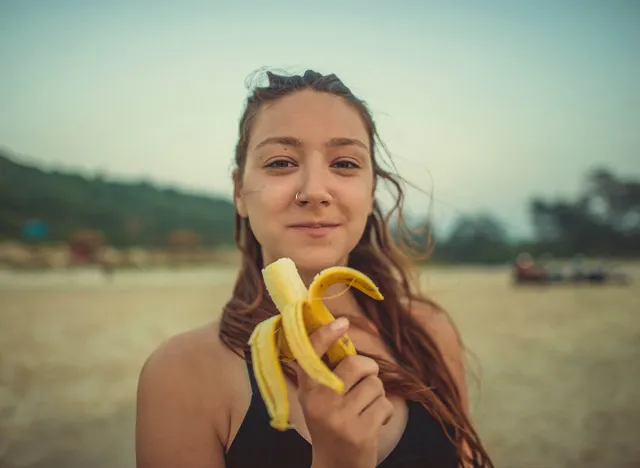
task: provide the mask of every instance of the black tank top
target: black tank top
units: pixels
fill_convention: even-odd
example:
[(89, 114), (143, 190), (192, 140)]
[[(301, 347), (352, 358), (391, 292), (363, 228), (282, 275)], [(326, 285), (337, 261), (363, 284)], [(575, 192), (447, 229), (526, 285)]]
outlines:
[[(312, 452), (311, 445), (293, 429), (285, 431), (279, 431), (271, 427), (269, 423), (270, 418), (255, 379), (252, 366), (247, 364), (251, 384), (252, 394), (249, 407), (234, 440), (225, 455), (225, 468), (310, 468), (312, 460)], [(418, 402), (408, 401), (408, 421), (404, 432), (395, 448), (378, 466), (378, 468), (457, 468), (458, 460), (454, 446), (448, 438), (439, 422), (433, 418)]]

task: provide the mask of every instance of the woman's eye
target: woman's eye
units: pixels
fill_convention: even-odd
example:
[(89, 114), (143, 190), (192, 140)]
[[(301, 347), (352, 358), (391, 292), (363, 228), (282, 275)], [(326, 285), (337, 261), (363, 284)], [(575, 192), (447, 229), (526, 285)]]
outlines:
[(286, 160), (277, 160), (273, 161), (266, 166), (269, 168), (284, 168), (293, 166), (293, 162)]
[(340, 169), (355, 169), (360, 167), (357, 164), (352, 161), (348, 160), (342, 160), (335, 163), (334, 164), (335, 166)]
[[(283, 159), (278, 160), (273, 160), (265, 166), (268, 168), (286, 168), (295, 167), (296, 165), (295, 163), (289, 160)], [(333, 163), (332, 167), (339, 169), (358, 169), (360, 166), (356, 163), (350, 160), (341, 160)]]

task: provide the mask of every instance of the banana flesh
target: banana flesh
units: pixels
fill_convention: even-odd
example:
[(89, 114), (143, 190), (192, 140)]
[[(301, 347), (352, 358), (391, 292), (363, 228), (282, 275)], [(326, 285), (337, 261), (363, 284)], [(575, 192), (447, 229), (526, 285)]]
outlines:
[[(270, 416), (272, 427), (282, 431), (292, 428), (288, 421), (289, 411), (288, 393), (280, 361), (295, 360), (302, 369), (313, 379), (339, 393), (344, 392), (344, 383), (333, 372), (315, 351), (309, 337), (312, 332), (335, 319), (323, 302), (323, 295), (332, 284), (341, 284), (352, 286), (376, 300), (383, 300), (383, 296), (371, 279), (360, 271), (347, 267), (333, 267), (325, 269), (316, 276), (307, 290), (293, 261), (288, 258), (282, 258), (264, 268), (262, 272), (266, 287), (280, 314), (263, 321), (256, 326), (249, 340), (252, 358), (252, 365), (258, 386)], [(346, 334), (334, 344), (327, 353), (328, 361), (334, 368), (344, 357), (356, 354), (356, 350), (350, 338)]]

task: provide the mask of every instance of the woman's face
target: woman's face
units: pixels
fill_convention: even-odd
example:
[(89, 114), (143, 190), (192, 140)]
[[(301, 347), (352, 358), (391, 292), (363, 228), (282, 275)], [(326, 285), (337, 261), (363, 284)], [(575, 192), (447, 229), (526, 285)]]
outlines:
[[(237, 182), (235, 202), (240, 216), (247, 218), (254, 234), (262, 248), (265, 265), (283, 257), (290, 257), (302, 272), (312, 274), (330, 266), (346, 265), (349, 253), (361, 238), (374, 201), (373, 171), (367, 130), (358, 112), (340, 97), (310, 90), (296, 92), (262, 108), (257, 115), (250, 137), (242, 180)], [(296, 204), (296, 195), (299, 191), (302, 204)]]

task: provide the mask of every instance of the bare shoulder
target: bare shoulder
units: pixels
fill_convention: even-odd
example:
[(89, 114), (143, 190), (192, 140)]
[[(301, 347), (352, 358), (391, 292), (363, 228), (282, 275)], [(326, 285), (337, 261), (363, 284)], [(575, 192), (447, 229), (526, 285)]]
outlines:
[(205, 326), (178, 334), (167, 339), (151, 352), (141, 368), (137, 391), (136, 447), (137, 467), (200, 466), (222, 467), (222, 456), (230, 412), (228, 396), (231, 392), (226, 378), (220, 378), (228, 368), (238, 362), (239, 358), (229, 359), (234, 354), (220, 342), (218, 323), (212, 323)]
[(233, 353), (224, 346), (219, 337), (219, 322), (215, 321), (203, 326), (179, 333), (168, 338), (153, 350), (143, 365), (141, 375), (154, 374), (161, 369), (162, 374), (171, 373), (181, 373), (183, 377), (197, 374), (202, 377), (206, 374), (210, 374), (221, 366), (224, 366), (226, 361), (221, 358)]
[(451, 318), (446, 312), (435, 305), (427, 302), (421, 302), (416, 301), (412, 302), (410, 311), (413, 316), (425, 329), (434, 340), (443, 354), (445, 358), (460, 358), (462, 354), (462, 341), (458, 330)]
[(464, 410), (468, 412), (468, 392), (466, 383), (463, 348), (460, 334), (457, 328), (447, 312), (441, 309), (434, 304), (414, 301), (411, 305), (410, 312), (415, 319), (422, 325), (427, 333), (432, 337), (442, 356), (461, 394)]
[[(220, 372), (224, 372), (226, 366), (230, 364), (229, 357), (233, 354), (221, 341), (219, 337), (219, 322), (215, 321), (206, 325), (173, 335), (161, 343), (147, 358), (142, 367), (140, 374), (140, 382), (143, 386), (148, 380), (174, 382), (176, 378), (181, 378), (180, 382), (184, 382), (182, 389), (187, 390), (192, 394), (204, 389), (208, 383), (213, 383)], [(197, 381), (198, 385), (191, 387), (186, 386)], [(215, 385), (215, 389), (224, 389), (218, 385)], [(171, 387), (175, 387), (178, 383), (174, 383)]]

